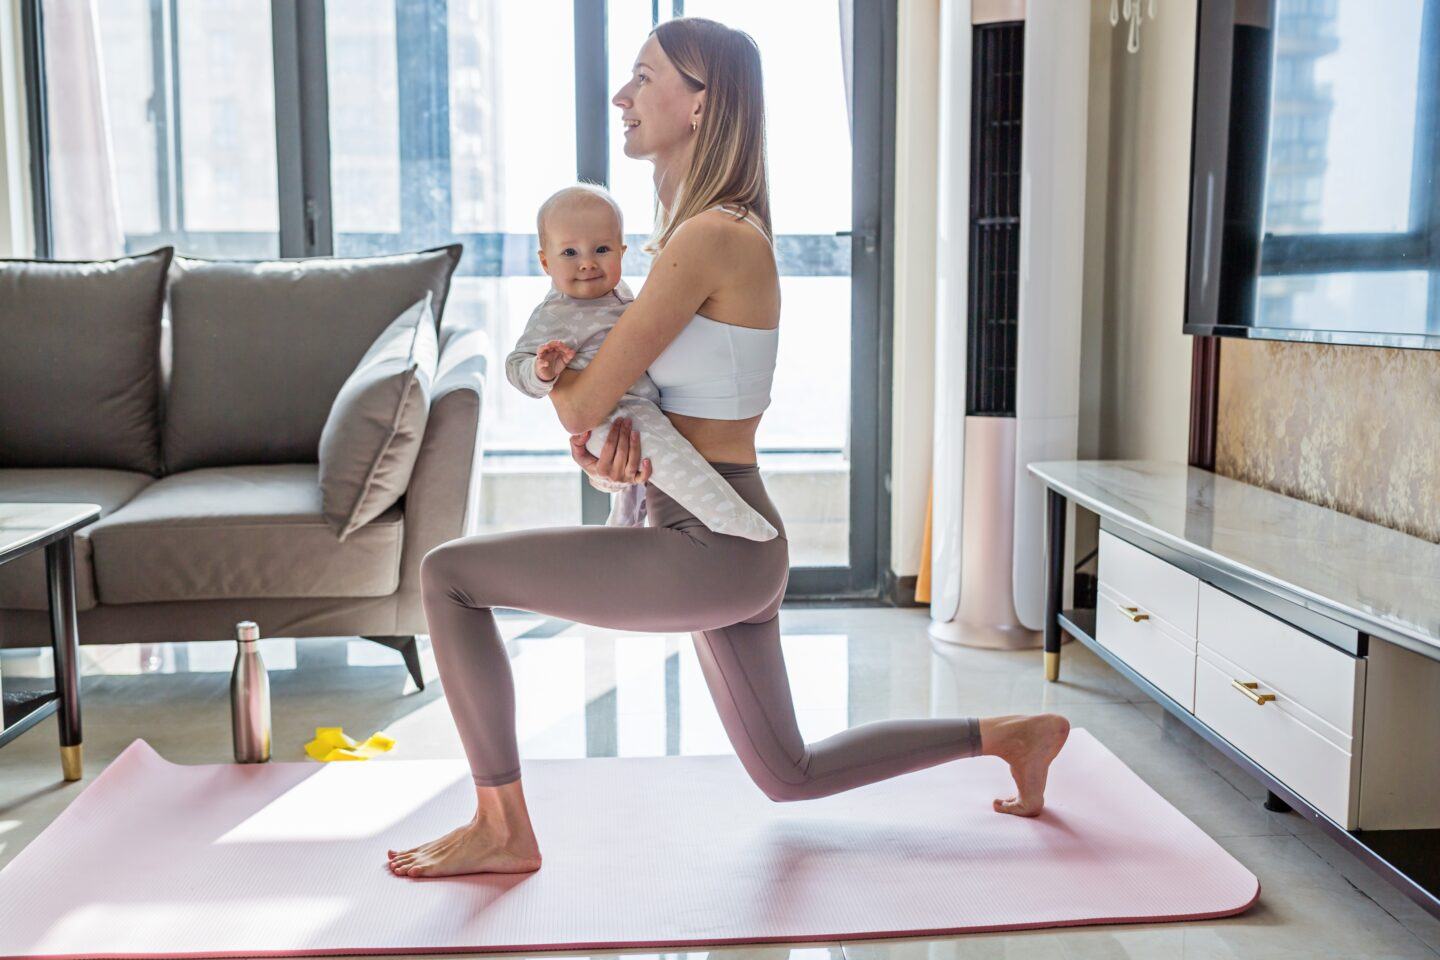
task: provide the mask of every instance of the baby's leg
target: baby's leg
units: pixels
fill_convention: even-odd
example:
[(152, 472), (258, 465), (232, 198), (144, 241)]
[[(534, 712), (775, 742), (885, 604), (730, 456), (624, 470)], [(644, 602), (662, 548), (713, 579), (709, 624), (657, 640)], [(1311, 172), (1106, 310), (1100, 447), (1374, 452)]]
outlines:
[(598, 457), (614, 419), (627, 416), (640, 434), (642, 455), (652, 463), (651, 482), (691, 512), (712, 531), (758, 541), (767, 541), (778, 535), (776, 529), (744, 500), (700, 455), (652, 401), (626, 394), (603, 424), (593, 430), (586, 448)]

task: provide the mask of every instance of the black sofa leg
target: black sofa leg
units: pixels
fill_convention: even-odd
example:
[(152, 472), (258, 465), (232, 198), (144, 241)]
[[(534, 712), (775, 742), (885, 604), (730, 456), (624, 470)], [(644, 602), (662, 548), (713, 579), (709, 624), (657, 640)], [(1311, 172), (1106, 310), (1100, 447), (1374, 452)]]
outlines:
[(1292, 807), (1274, 793), (1267, 790), (1267, 796), (1263, 805), (1266, 810), (1279, 813), (1287, 813), (1292, 811)]
[(423, 690), (425, 687), (418, 655), (417, 639), (413, 634), (405, 636), (365, 636), (361, 638), (375, 642), (399, 652), (402, 656), (405, 665), (409, 674), (414, 681), (418, 689)]

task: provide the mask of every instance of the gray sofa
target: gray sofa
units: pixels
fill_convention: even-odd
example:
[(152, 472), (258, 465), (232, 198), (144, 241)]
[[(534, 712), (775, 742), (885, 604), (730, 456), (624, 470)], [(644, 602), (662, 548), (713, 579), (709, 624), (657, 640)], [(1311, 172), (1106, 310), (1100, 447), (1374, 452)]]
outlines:
[[(101, 517), (77, 534), (75, 556), (79, 639), (82, 644), (230, 639), (240, 620), (254, 620), (268, 637), (363, 636), (399, 649), (420, 684), (413, 635), (427, 631), (418, 585), (421, 558), (439, 543), (475, 532), (478, 523), (485, 333), (447, 319), (443, 307), (461, 248), (453, 245), (390, 257), (243, 262), (176, 259), (170, 250), (90, 264), (0, 260), (0, 440), (0, 501), (72, 501), (99, 504)], [(428, 416), (414, 469), (399, 501), (341, 541), (322, 516), (317, 445), (335, 394), (370, 344), (395, 316), (427, 291), (432, 294), (440, 344)], [(51, 642), (44, 560), (38, 553), (0, 567), (0, 646), (42, 646)]]

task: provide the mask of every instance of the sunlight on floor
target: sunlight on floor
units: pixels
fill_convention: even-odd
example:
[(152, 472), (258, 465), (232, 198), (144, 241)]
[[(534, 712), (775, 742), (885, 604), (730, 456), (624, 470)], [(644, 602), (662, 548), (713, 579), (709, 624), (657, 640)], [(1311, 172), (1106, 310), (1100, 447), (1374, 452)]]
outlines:
[[(393, 785), (362, 774), (356, 777), (349, 764), (326, 764), (296, 783), (282, 794), (267, 801), (259, 810), (212, 841), (214, 845), (272, 843), (311, 843), (372, 837), (387, 832), (463, 781), (468, 791), (471, 782), (464, 768), (451, 761), (410, 761), (406, 769), (403, 794), (394, 794)], [(351, 777), (340, 782), (355, 784), (380, 783), (391, 790), (385, 801), (366, 804), (317, 803), (316, 798), (332, 798), (337, 788), (330, 782), (337, 777)], [(376, 809), (385, 811), (386, 820), (376, 821)], [(325, 812), (322, 819), (313, 815), (318, 805)]]

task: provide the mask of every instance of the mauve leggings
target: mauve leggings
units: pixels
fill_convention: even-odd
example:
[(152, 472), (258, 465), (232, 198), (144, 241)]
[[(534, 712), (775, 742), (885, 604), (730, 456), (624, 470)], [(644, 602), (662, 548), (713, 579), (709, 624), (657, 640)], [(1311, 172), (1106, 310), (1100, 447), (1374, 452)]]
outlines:
[(714, 533), (659, 489), (647, 483), (648, 527), (571, 526), (457, 538), (430, 550), (422, 561), (422, 593), (432, 644), (447, 697), (476, 785), (493, 786), (515, 781), (521, 774), (515, 728), (514, 691), (509, 659), (491, 607), (517, 608), (602, 627), (649, 632), (692, 632), (702, 670), (726, 731), (745, 770), (771, 800), (786, 801), (820, 797), (980, 752), (979, 722), (973, 718), (888, 720), (866, 723), (807, 745), (799, 734), (782, 654), (778, 613), (788, 577), (788, 544), (781, 519), (765, 490), (757, 465), (711, 462), (744, 499), (780, 531), (778, 538), (763, 542)]

